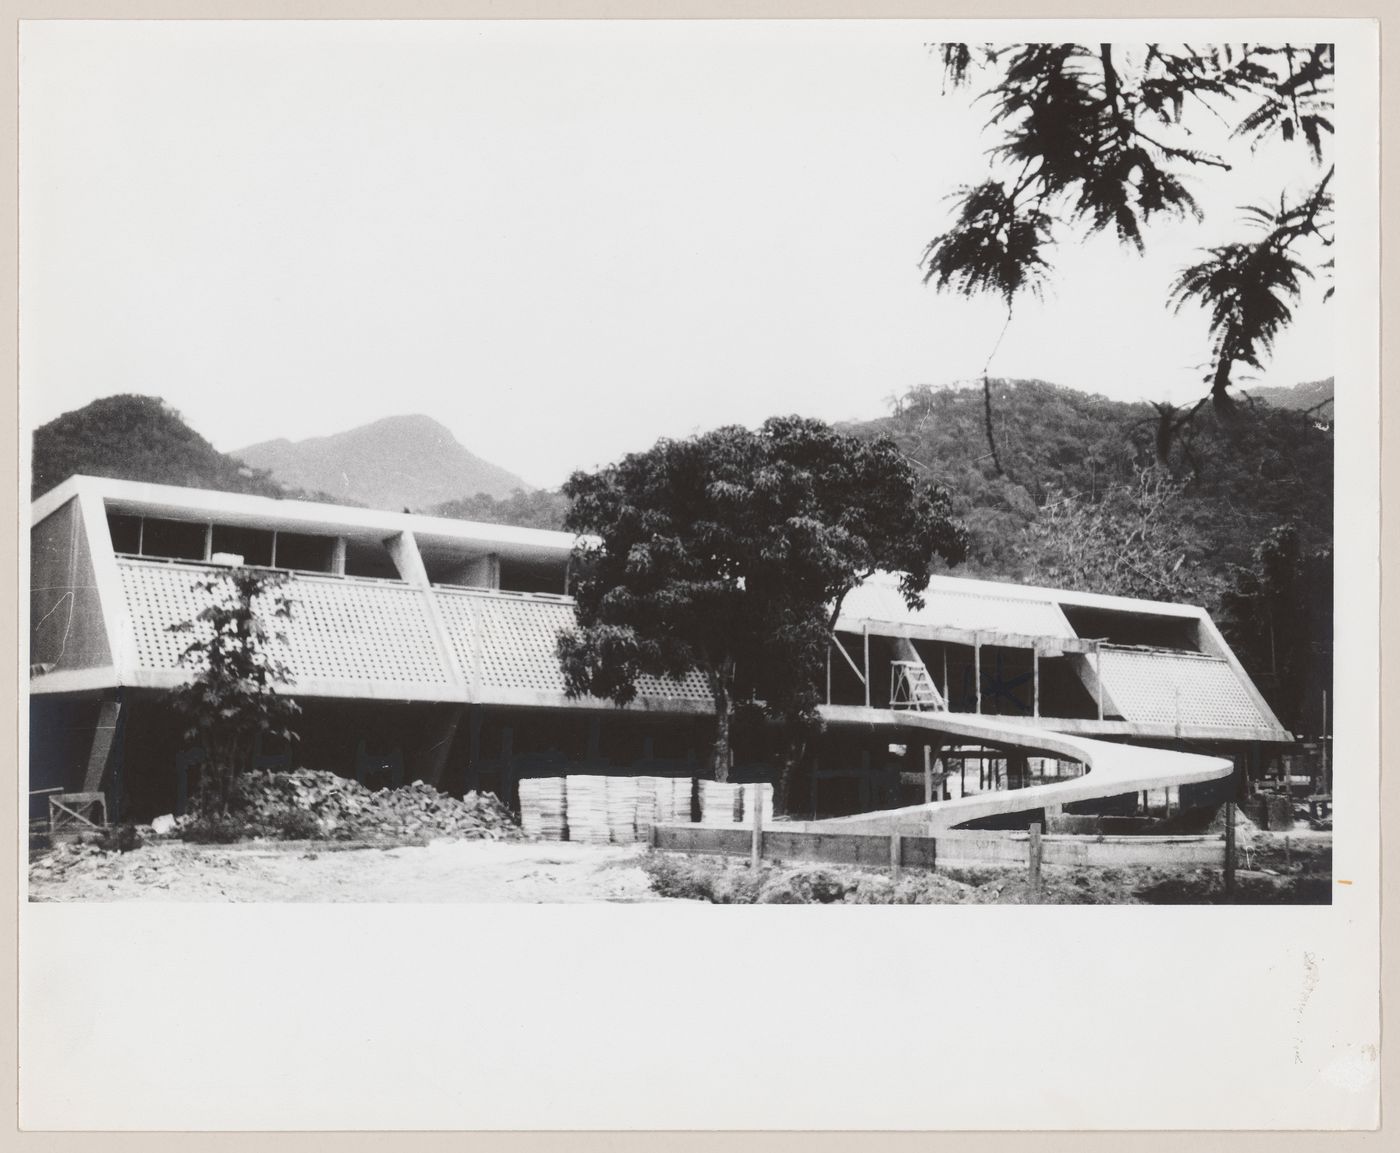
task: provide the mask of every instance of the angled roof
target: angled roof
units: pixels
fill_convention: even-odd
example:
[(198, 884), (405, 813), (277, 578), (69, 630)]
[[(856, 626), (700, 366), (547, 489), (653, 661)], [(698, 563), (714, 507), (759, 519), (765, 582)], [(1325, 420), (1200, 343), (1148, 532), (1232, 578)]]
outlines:
[(880, 624), (911, 624), (974, 631), (989, 631), (1071, 639), (1077, 636), (1054, 598), (1023, 595), (1018, 587), (979, 581), (954, 582), (948, 578), (932, 578), (921, 609), (910, 610), (898, 589), (898, 576), (881, 573), (851, 591), (843, 601), (837, 628), (857, 630), (868, 623), (875, 632)]
[(31, 523), (38, 523), (82, 491), (100, 500), (110, 512), (137, 512), (149, 516), (217, 521), (229, 525), (380, 539), (408, 531), (427, 545), (450, 544), (466, 545), (527, 561), (552, 560), (564, 565), (577, 538), (571, 533), (417, 514), (189, 488), (105, 478), (73, 476), (32, 503)]

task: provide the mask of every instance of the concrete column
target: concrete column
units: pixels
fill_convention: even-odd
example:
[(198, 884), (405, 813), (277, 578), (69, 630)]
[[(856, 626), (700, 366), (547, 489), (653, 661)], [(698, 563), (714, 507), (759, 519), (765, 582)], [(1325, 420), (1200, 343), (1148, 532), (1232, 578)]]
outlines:
[[(97, 792), (102, 790), (104, 781), (116, 775), (121, 755), (121, 736), (125, 718), (125, 707), (119, 690), (114, 694), (107, 695), (101, 700), (84, 776), (83, 792)], [(114, 809), (115, 805), (109, 803), (109, 809)]]
[(386, 539), (384, 543), (401, 578), (410, 584), (427, 587), (430, 582), (413, 534), (410, 530), (405, 530)]

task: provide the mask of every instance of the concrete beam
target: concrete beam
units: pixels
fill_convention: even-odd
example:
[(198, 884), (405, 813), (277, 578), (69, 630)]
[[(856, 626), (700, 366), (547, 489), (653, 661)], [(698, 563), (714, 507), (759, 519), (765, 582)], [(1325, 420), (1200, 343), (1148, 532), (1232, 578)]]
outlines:
[(83, 792), (100, 792), (110, 772), (116, 768), (120, 758), (120, 738), (124, 717), (124, 705), (119, 696), (114, 695), (102, 698), (84, 776)]

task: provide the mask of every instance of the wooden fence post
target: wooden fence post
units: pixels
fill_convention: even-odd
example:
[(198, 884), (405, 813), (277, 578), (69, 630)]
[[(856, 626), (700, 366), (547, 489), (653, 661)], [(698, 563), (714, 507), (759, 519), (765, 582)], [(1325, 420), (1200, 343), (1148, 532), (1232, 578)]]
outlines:
[(1235, 806), (1234, 801), (1226, 802), (1225, 811), (1226, 822), (1225, 837), (1225, 853), (1224, 886), (1227, 895), (1232, 895), (1235, 888), (1235, 854), (1236, 845), (1235, 822)]
[(902, 836), (900, 832), (895, 831), (890, 834), (890, 861), (894, 877), (897, 881), (901, 875), (902, 867)]
[(762, 841), (763, 837), (762, 814), (763, 807), (760, 793), (761, 785), (756, 783), (752, 786), (753, 798), (753, 826), (751, 850), (751, 868), (757, 870), (762, 858)]
[(1038, 821), (1030, 825), (1029, 832), (1029, 859), (1028, 864), (1030, 893), (1032, 901), (1037, 903), (1041, 900), (1042, 826)]

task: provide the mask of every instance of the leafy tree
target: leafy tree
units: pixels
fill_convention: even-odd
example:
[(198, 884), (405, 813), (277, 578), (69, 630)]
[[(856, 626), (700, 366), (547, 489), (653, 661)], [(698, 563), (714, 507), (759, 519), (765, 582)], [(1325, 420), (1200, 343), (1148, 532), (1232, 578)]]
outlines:
[(1298, 731), (1318, 731), (1321, 692), (1330, 688), (1332, 672), (1332, 550), (1308, 547), (1297, 526), (1287, 523), (1275, 529), (1255, 548), (1250, 566), (1238, 566), (1222, 598), (1222, 629), (1286, 726)]
[[(1331, 150), (1334, 60), (1333, 45), (1125, 45), (1107, 44), (940, 45), (946, 79), (955, 88), (979, 79), (992, 110), (989, 125), (998, 135), (986, 178), (961, 188), (952, 224), (927, 245), (923, 258), (924, 282), (965, 295), (992, 294), (1006, 303), (1008, 325), (1017, 299), (1044, 290), (1056, 244), (1090, 233), (1111, 232), (1125, 245), (1144, 252), (1149, 224), (1159, 216), (1203, 218), (1187, 186), (1188, 173), (1229, 174), (1244, 147), (1253, 150), (1275, 138), (1298, 148), (1312, 185), (1300, 198), (1281, 193), (1277, 205), (1244, 207), (1249, 237), (1209, 249), (1171, 284), (1166, 299), (1176, 309), (1199, 304), (1208, 310), (1214, 347), (1206, 397), (1226, 408), (1236, 364), (1261, 367), (1302, 292), (1302, 281), (1332, 267), (1324, 257), (1332, 244)], [(997, 472), (1004, 469), (993, 433), (990, 386), (984, 370), (985, 431)], [(1178, 419), (1163, 422), (1168, 438), (1181, 428)]]
[(730, 726), (736, 702), (757, 700), (793, 734), (776, 799), (783, 806), (802, 744), (802, 732), (815, 722), (818, 686), (831, 628), (847, 591), (878, 569), (899, 572), (905, 600), (917, 606), (935, 561), (958, 562), (965, 551), (964, 533), (951, 516), (948, 494), (939, 486), (920, 482), (891, 441), (844, 436), (819, 421), (787, 416), (768, 420), (757, 432), (734, 425), (683, 440), (666, 440), (595, 473), (577, 472), (563, 486), (572, 503), (566, 527), (583, 535), (576, 557), (577, 628), (560, 639), (559, 654), (571, 696), (591, 693), (624, 704), (635, 698), (639, 677), (702, 670), (715, 700), (717, 723), (710, 765), (716, 780), (726, 780), (732, 761)]
[(290, 618), (292, 602), (285, 589), (288, 574), (236, 568), (199, 578), (194, 585), (210, 602), (194, 619), (170, 626), (171, 631), (192, 636), (179, 661), (194, 672), (194, 681), (173, 691), (172, 706), (186, 724), (185, 739), (203, 746), (207, 755), (198, 804), (204, 815), (226, 815), (237, 777), (247, 768), (260, 735), (296, 740), (291, 721), (301, 711), (295, 701), (280, 691), (292, 683), (290, 670), (276, 652), (287, 641), (281, 624)]
[(1097, 504), (1070, 495), (1048, 501), (1022, 537), (1031, 581), (1049, 586), (1153, 600), (1200, 602), (1214, 599), (1211, 577), (1195, 562), (1197, 543), (1184, 525), (1178, 512), (1183, 486), (1160, 469), (1142, 469), (1131, 484), (1116, 486)]

